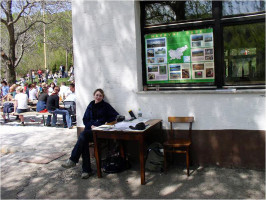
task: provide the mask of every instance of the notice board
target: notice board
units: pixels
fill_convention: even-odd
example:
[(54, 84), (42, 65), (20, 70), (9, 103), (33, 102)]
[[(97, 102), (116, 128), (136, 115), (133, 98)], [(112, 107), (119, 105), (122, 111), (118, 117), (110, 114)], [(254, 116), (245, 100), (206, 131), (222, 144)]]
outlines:
[(149, 34), (145, 35), (145, 56), (147, 80), (147, 84), (180, 83), (214, 82), (214, 67), (213, 28), (194, 30), (187, 31), (173, 32)]

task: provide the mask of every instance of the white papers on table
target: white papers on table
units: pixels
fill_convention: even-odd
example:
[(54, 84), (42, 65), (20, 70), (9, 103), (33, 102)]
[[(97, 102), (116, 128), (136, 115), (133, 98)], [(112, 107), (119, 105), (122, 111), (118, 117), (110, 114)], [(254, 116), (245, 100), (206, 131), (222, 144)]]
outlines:
[(106, 130), (110, 131), (121, 130), (126, 130), (135, 131), (129, 128), (129, 126), (131, 126), (135, 127), (137, 123), (144, 122), (144, 123), (149, 120), (148, 119), (144, 119), (140, 118), (141, 119), (137, 119), (130, 121), (124, 121), (117, 123), (114, 125), (102, 125), (93, 129), (94, 130)]

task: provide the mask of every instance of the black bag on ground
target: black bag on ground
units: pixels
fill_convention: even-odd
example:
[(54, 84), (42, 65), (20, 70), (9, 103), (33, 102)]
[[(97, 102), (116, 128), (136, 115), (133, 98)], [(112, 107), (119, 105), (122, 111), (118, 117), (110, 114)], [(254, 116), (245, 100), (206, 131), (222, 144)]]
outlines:
[(123, 157), (118, 154), (114, 155), (108, 156), (107, 157), (103, 162), (103, 172), (108, 173), (118, 173), (123, 171), (129, 168), (129, 164), (127, 159), (121, 158)]
[(4, 103), (3, 107), (4, 105), (3, 109), (3, 113), (10, 113), (14, 112), (14, 104), (10, 102), (8, 102)]
[(159, 143), (155, 142), (150, 145), (148, 149), (148, 154), (145, 165), (145, 169), (150, 171), (157, 172), (161, 172), (163, 171), (164, 159), (163, 150), (163, 146)]

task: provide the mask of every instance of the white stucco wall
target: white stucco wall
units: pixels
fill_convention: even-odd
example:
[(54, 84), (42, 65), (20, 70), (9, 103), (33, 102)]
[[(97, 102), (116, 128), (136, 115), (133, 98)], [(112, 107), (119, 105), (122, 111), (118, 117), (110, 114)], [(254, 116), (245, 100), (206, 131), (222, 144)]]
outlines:
[(121, 114), (128, 116), (128, 110), (132, 109), (136, 114), (139, 107), (141, 108), (144, 118), (158, 118), (164, 120), (164, 127), (168, 127), (167, 116), (195, 116), (195, 122), (192, 129), (201, 130), (236, 129), (259, 130), (266, 130), (265, 103), (265, 93), (262, 91), (252, 92), (238, 92), (227, 93), (216, 91), (195, 91), (161, 92), (141, 92), (142, 84), (141, 47), (140, 34), (139, 3), (132, 1), (89, 1), (79, 0), (72, 3), (73, 25), (74, 61), (76, 83), (78, 126), (83, 126), (82, 120), (83, 114), (88, 104), (93, 98), (92, 92), (97, 88), (103, 88), (106, 94), (106, 100)]

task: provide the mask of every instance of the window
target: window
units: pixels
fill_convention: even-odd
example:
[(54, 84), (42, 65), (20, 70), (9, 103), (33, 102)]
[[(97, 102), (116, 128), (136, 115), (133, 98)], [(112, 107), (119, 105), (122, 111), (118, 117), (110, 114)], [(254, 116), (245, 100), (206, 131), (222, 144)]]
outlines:
[(265, 1), (241, 1), (235, 0), (233, 1), (145, 1), (141, 2), (142, 46), (143, 79), (144, 85), (151, 88), (155, 85), (166, 89), (171, 88), (181, 89), (188, 88), (212, 88), (235, 87), (239, 88), (244, 87), (265, 87)]
[(246, 1), (232, 0), (230, 1), (224, 1), (223, 4), (223, 16), (227, 16), (243, 14), (260, 12), (264, 12), (265, 10), (265, 2), (263, 1), (258, 0)]
[(145, 24), (148, 25), (161, 24), (181, 21), (183, 20), (187, 20), (210, 18), (212, 17), (212, 5), (211, 1), (162, 1), (160, 2), (147, 3), (145, 6), (145, 13), (146, 15), (145, 20)]
[(242, 25), (228, 26), (224, 27), (223, 35), (224, 39), (224, 58), (226, 69), (225, 85), (236, 85), (259, 84), (265, 84), (265, 23), (254, 23), (254, 24)]

